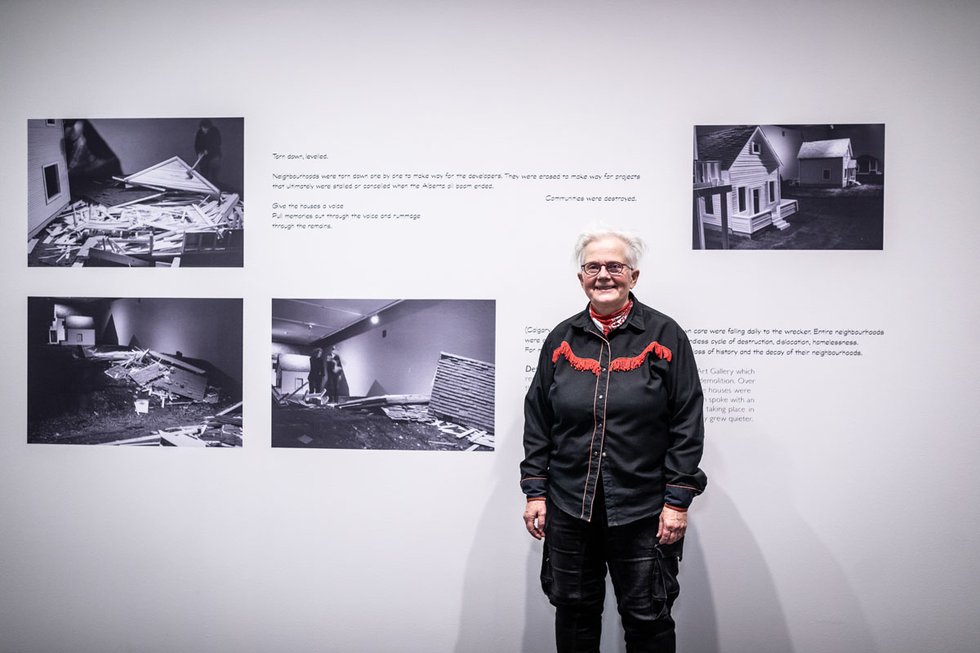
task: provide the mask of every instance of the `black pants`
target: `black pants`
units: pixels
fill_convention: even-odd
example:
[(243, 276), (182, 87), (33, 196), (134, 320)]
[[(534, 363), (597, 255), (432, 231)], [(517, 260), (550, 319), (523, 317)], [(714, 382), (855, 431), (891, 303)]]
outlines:
[(313, 394), (320, 394), (323, 390), (323, 376), (308, 375), (309, 387), (309, 392)]
[[(549, 503), (546, 524), (545, 550), (541, 576), (542, 586), (551, 603), (556, 607), (556, 639), (558, 653), (598, 653), (607, 566), (611, 576), (624, 629), (628, 653), (674, 653), (675, 645), (674, 622), (669, 612), (679, 592), (677, 573), (683, 540), (668, 546), (659, 546), (656, 536), (660, 517), (652, 517), (620, 526), (608, 526), (604, 509), (595, 509), (592, 522), (586, 522), (565, 513)], [(596, 507), (601, 506), (601, 497), (596, 498)]]

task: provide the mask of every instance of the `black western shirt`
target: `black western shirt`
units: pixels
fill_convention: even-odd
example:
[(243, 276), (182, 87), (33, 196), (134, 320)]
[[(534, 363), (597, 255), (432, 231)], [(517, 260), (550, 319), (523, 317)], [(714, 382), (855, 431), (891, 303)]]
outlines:
[(671, 318), (634, 300), (634, 306), (626, 322), (605, 337), (586, 310), (558, 325), (545, 339), (535, 376), (525, 399), (524, 458), (521, 464), (521, 486), (528, 499), (544, 497), (560, 509), (583, 520), (591, 520), (598, 482), (602, 487), (609, 525), (620, 525), (659, 514), (665, 504), (684, 511), (705, 488), (706, 476), (699, 468), (703, 445), (703, 397), (693, 352), (686, 334)]

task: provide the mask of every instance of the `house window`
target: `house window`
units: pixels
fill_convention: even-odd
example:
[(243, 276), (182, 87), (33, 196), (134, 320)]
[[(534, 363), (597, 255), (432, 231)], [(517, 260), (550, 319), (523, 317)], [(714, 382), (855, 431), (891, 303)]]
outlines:
[(751, 142), (750, 145), (750, 154), (761, 154), (761, 146), (759, 142)]
[(61, 194), (60, 178), (58, 164), (54, 163), (43, 167), (42, 171), (46, 198), (46, 203), (49, 203)]
[(776, 192), (776, 188), (775, 181), (771, 180), (768, 183), (769, 198), (769, 202), (773, 203), (777, 201)]
[(823, 169), (822, 176), (823, 180), (830, 180), (831, 178), (831, 170), (829, 169)]
[(738, 187), (738, 211), (743, 213), (746, 209), (746, 191), (745, 187)]
[(704, 210), (705, 214), (711, 215), (714, 213), (713, 204), (714, 204), (713, 200), (713, 196), (709, 195), (709, 196), (704, 197)]

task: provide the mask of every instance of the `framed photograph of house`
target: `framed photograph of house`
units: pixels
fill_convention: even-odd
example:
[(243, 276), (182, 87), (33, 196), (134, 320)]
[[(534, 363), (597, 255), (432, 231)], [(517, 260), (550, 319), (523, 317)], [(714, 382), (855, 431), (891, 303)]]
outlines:
[(272, 300), (272, 447), (454, 451), (493, 451), (495, 447), (495, 300), (342, 299), (303, 299), (281, 298)]
[(703, 125), (694, 127), (693, 186), (693, 249), (723, 249), (879, 250), (883, 249), (884, 124), (788, 124), (784, 125)]
[(38, 267), (243, 267), (244, 234), (244, 123), (243, 118), (207, 117), (203, 118), (65, 118), (28, 120), (28, 265)]
[(242, 447), (243, 440), (242, 407), (242, 299), (217, 298), (28, 297), (28, 444), (91, 444), (135, 446)]

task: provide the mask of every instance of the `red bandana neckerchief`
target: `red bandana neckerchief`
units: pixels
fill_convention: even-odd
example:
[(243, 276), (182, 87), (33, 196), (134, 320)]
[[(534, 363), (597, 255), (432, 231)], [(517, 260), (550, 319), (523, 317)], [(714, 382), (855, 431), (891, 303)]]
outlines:
[(622, 308), (608, 315), (603, 316), (598, 314), (590, 303), (589, 309), (590, 315), (594, 323), (603, 330), (603, 335), (607, 335), (613, 330), (619, 327), (626, 321), (633, 306), (633, 301), (630, 299)]

